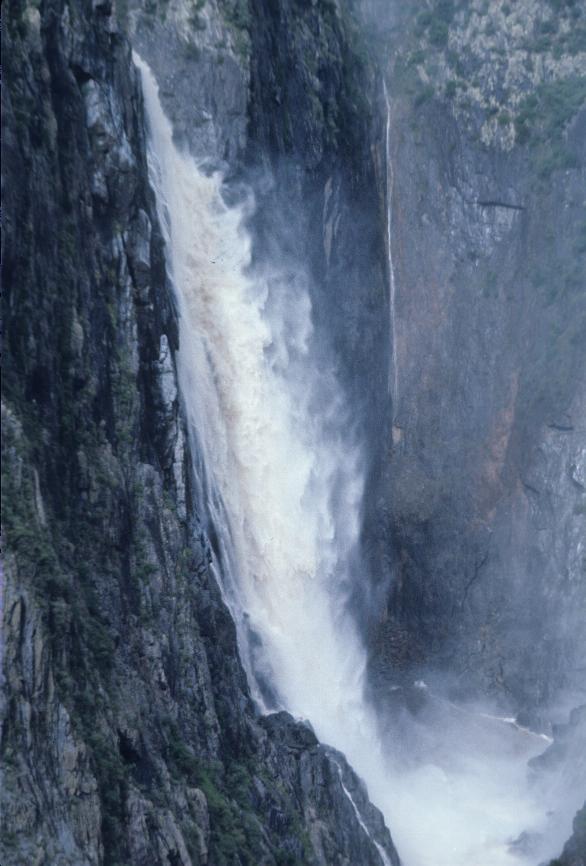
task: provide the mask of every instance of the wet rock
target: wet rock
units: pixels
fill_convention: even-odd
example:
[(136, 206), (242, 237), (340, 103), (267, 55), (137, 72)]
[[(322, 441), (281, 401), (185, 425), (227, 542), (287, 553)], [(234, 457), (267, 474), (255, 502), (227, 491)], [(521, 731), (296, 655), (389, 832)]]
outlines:
[(553, 860), (551, 866), (584, 866), (586, 863), (586, 803), (578, 812), (573, 822), (573, 831), (572, 835), (566, 844), (560, 857)]

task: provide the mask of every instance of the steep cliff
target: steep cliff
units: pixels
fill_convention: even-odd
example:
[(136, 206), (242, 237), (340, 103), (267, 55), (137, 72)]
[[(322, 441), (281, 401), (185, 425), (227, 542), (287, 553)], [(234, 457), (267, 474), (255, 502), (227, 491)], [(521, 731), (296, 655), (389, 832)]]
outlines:
[(6, 864), (203, 864), (366, 863), (398, 862), (386, 827), (343, 757), (319, 744), (312, 732), (283, 713), (260, 719), (253, 706), (239, 659), (234, 626), (209, 568), (210, 550), (198, 517), (202, 504), (195, 501), (174, 365), (178, 336), (176, 315), (167, 282), (163, 245), (147, 175), (142, 101), (129, 46), (107, 2), (15, 2), (3, 9), (4, 86), (3, 184), (5, 224), (3, 255), (4, 300), (3, 493), (4, 570), (2, 643), (5, 697), (2, 709), (2, 862)]
[[(396, 287), (394, 309), (396, 375), (392, 411), (393, 431), (371, 499), (371, 551), (375, 564), (387, 562), (392, 582), (387, 609), (374, 640), (377, 671), (399, 668), (452, 671), (467, 686), (508, 698), (515, 709), (543, 707), (564, 689), (583, 688), (580, 658), (584, 657), (584, 453), (586, 333), (584, 218), (586, 58), (583, 36), (586, 20), (579, 4), (544, 3), (438, 3), (394, 21), (381, 49), (389, 63), (392, 257)], [(398, 46), (389, 60), (388, 44)]]
[(389, 91), (389, 255), (394, 277), (392, 430), (370, 490), (366, 537), (373, 577), (390, 588), (371, 635), (371, 677), (373, 697), (388, 707), (401, 692), (388, 689), (422, 676), (456, 698), (487, 695), (539, 727), (559, 718), (557, 704), (583, 704), (586, 596), (585, 563), (586, 283), (584, 185), (586, 178), (586, 14), (581, 4), (558, 2), (436, 2), (425, 6), (394, 4), (386, 18), (379, 4), (367, 4)]
[(586, 862), (586, 805), (578, 812), (574, 821), (572, 837), (568, 841), (561, 856), (552, 862), (551, 866), (583, 866)]

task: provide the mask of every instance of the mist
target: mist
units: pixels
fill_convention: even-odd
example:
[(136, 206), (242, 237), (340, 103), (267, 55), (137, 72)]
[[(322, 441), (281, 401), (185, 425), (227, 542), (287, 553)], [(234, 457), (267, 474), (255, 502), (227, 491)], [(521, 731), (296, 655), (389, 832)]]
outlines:
[(170, 268), (180, 314), (179, 380), (194, 450), (203, 457), (195, 478), (205, 492), (215, 537), (214, 568), (237, 625), (242, 658), (254, 696), (262, 713), (284, 708), (313, 727), (320, 739), (342, 751), (367, 784), (371, 800), (382, 810), (406, 866), (536, 866), (560, 849), (584, 790), (551, 797), (552, 782), (540, 785), (532, 781), (527, 762), (549, 748), (552, 739), (503, 716), (499, 707), (451, 701), (437, 676), (431, 689), (424, 681), (395, 687), (384, 713), (366, 699), (367, 651), (347, 603), (359, 577), (355, 572), (366, 461), (352, 427), (332, 362), (315, 366), (310, 285), (303, 268), (252, 267), (252, 240), (246, 226), (255, 207), (252, 191), (240, 191), (237, 204), (226, 192), (221, 173), (205, 173), (188, 154), (178, 150), (158, 99), (156, 82), (147, 66), (139, 59), (150, 129), (150, 168), (170, 256)]

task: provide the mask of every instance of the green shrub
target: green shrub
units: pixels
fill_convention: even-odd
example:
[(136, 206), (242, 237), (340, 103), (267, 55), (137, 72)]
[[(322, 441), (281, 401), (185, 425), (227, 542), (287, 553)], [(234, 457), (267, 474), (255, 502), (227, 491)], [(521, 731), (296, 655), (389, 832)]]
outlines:
[(565, 37), (564, 44), (565, 49), (572, 55), (575, 55), (582, 52), (586, 52), (586, 24), (575, 24)]
[(575, 157), (568, 151), (564, 138), (564, 133), (569, 122), (586, 102), (586, 76), (574, 76), (541, 85), (522, 102), (515, 123), (518, 144), (531, 144), (535, 149), (535, 161), (538, 173), (543, 178), (548, 177), (554, 170), (571, 168), (576, 166)]
[(526, 141), (530, 138), (537, 141), (550, 139), (563, 131), (569, 121), (586, 101), (586, 76), (574, 76), (541, 85), (536, 91), (525, 98), (521, 104), (516, 121), (518, 134), (524, 135)]
[(430, 100), (434, 95), (434, 89), (430, 84), (422, 85), (416, 94), (414, 99), (414, 103), (415, 107), (420, 107)]
[(449, 28), (454, 16), (455, 10), (454, 3), (450, 0), (436, 0), (433, 9), (427, 9), (421, 12), (417, 17), (415, 23), (415, 34), (421, 38), (426, 35), (430, 43), (435, 47), (441, 49), (447, 46), (449, 35)]
[(434, 19), (430, 25), (428, 34), (431, 44), (438, 48), (442, 48), (447, 45), (449, 36), (449, 30), (448, 26), (445, 22)]
[(457, 91), (457, 82), (452, 79), (447, 82), (445, 89), (445, 94), (448, 99), (452, 98), (456, 95)]

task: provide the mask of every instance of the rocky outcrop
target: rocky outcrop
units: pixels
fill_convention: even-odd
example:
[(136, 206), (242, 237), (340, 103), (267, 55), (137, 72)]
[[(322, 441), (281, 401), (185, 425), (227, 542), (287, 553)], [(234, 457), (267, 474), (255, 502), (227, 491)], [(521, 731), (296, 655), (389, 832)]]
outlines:
[[(289, 279), (301, 279), (309, 286), (316, 337), (313, 341), (316, 368), (329, 368), (344, 386), (349, 409), (345, 426), (356, 432), (356, 439), (374, 449), (385, 421), (389, 348), (382, 203), (384, 127), (380, 106), (382, 96), (380, 76), (370, 54), (357, 3), (305, 4), (289, 1), (277, 6), (264, 0), (253, 0), (254, 20), (251, 36), (249, 135), (246, 163), (258, 189), (258, 209), (251, 226), (255, 239), (255, 257), (261, 268), (280, 260)], [(360, 583), (354, 607), (365, 604), (367, 580)]]
[[(547, 786), (557, 779), (556, 789), (560, 798), (568, 797), (570, 805), (578, 803), (586, 771), (586, 706), (582, 706), (571, 711), (567, 724), (556, 725), (553, 731), (554, 737), (552, 745), (540, 756), (530, 762), (531, 771), (536, 785)], [(583, 866), (586, 862), (586, 803), (578, 811), (573, 821), (573, 833), (565, 846), (561, 857), (553, 861), (549, 866)], [(557, 803), (553, 803), (552, 822), (556, 822)]]
[(259, 719), (238, 656), (235, 628), (209, 568), (210, 548), (200, 525), (179, 403), (174, 361), (178, 338), (175, 312), (167, 284), (163, 246), (147, 175), (141, 96), (128, 45), (107, 2), (52, 0), (42, 5), (14, 0), (4, 11), (3, 269), (4, 285), (3, 503), (4, 567), (2, 641), (5, 695), (2, 711), (2, 864), (161, 864), (368, 864), (399, 863), (384, 823), (342, 757), (319, 745), (310, 730), (284, 715)]
[(195, 157), (228, 171), (241, 158), (247, 143), (247, 114), (249, 94), (250, 32), (252, 17), (247, 0), (206, 0), (202, 2), (187, 0), (156, 0), (146, 3), (141, 0), (132, 0), (118, 11), (121, 25), (130, 36), (133, 46), (148, 62), (160, 87), (160, 96), (166, 113), (172, 122), (175, 138), (191, 150)]
[(566, 844), (560, 857), (551, 862), (550, 866), (584, 866), (586, 863), (586, 804), (577, 814), (573, 823), (573, 832), (571, 837)]

